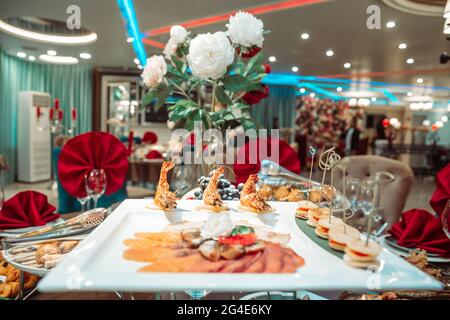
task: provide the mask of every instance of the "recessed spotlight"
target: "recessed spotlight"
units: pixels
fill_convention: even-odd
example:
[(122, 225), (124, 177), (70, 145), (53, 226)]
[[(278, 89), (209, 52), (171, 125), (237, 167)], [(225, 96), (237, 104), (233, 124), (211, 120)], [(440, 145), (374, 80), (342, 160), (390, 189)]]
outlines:
[(32, 55), (27, 58), (31, 61), (35, 61), (36, 58), (34, 57), (36, 56), (32, 56)]
[(334, 54), (333, 50), (330, 49), (326, 51), (326, 56), (330, 57), (334, 55)]
[(310, 35), (307, 33), (302, 33), (301, 35), (301, 39), (305, 40), (309, 39)]
[(411, 92), (407, 92), (407, 96), (410, 97), (414, 94)]
[(424, 82), (423, 78), (419, 78), (415, 81), (418, 81), (416, 82), (420, 84)]
[(442, 128), (444, 125), (443, 121), (439, 120), (435, 122), (435, 126), (439, 128)]
[(310, 93), (310, 97), (313, 98), (315, 97), (315, 93)]
[(81, 59), (87, 59), (85, 60), (91, 59), (92, 55), (91, 57), (91, 54), (87, 53), (80, 53), (80, 55), (79, 55)]
[(347, 63), (344, 64), (344, 68), (348, 69), (351, 68), (351, 64), (347, 62)]
[(275, 56), (271, 56), (267, 59), (271, 62), (275, 62), (276, 61), (276, 57)]
[(141, 70), (145, 68), (141, 65), (139, 64), (138, 63), (137, 68)]
[(386, 27), (389, 28), (394, 28), (396, 25), (397, 24), (393, 21), (389, 21), (386, 23)]
[(139, 59), (135, 58), (133, 59), (135, 60), (133, 60), (136, 65), (139, 65), (140, 63)]
[(47, 53), (47, 55), (52, 56), (56, 56), (57, 54), (58, 53), (54, 50), (48, 50)]
[(449, 122), (448, 121), (448, 116), (442, 116), (441, 121), (443, 121), (445, 123)]
[(17, 52), (17, 57), (24, 58), (26, 57), (26, 53), (22, 52)]
[(426, 120), (428, 119), (425, 120), (422, 122), (423, 126), (429, 126), (431, 124), (430, 120)]
[(40, 60), (51, 63), (60, 64), (76, 64), (79, 62), (77, 58), (68, 56), (56, 56), (44, 55), (40, 55), (39, 58)]
[(376, 97), (372, 97), (371, 100), (372, 102), (376, 102), (377, 100), (377, 98)]
[(343, 88), (342, 90), (342, 87), (337, 87), (336, 90), (338, 92), (342, 92)]
[(300, 69), (296, 66), (293, 66), (291, 70), (294, 72), (298, 72), (299, 70)]
[(126, 39), (127, 43), (132, 43), (134, 41), (134, 37), (129, 37)]
[(405, 43), (400, 43), (398, 47), (400, 48), (398, 49), (402, 49), (402, 50), (407, 48), (407, 44)]
[(413, 58), (408, 58), (406, 61), (407, 64), (413, 64), (415, 62)]
[(300, 90), (300, 94), (301, 92), (302, 94), (306, 92), (305, 88), (300, 88), (299, 92)]

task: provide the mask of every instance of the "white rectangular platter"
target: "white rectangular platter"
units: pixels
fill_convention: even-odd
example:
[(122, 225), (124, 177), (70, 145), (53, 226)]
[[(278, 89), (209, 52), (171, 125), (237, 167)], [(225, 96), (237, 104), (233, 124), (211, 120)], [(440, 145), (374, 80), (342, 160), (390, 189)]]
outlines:
[(424, 289), (437, 290), (442, 288), (442, 284), (384, 248), (379, 257), (381, 263), (378, 271), (359, 270), (348, 266), (341, 260), (323, 249), (312, 241), (296, 226), (295, 219), (296, 203), (270, 202), (276, 210), (275, 214), (261, 215), (240, 212), (237, 208), (238, 202), (228, 201), (232, 220), (245, 220), (253, 224), (272, 227), (276, 231), (292, 234), (288, 246), (305, 259), (305, 265), (292, 274), (260, 274), (188, 273), (141, 273), (136, 270), (149, 263), (132, 262), (121, 258), (125, 248), (123, 241), (128, 238), (132, 238), (136, 232), (158, 232), (170, 223), (188, 220), (192, 221), (205, 220), (210, 214), (194, 210), (199, 202), (192, 200), (181, 200), (175, 213), (169, 214), (147, 208), (149, 200), (127, 200), (122, 203), (102, 224), (75, 248), (67, 258), (54, 269), (40, 282), (38, 289), (43, 292), (55, 292), (76, 290), (81, 291), (121, 291), (130, 292), (175, 291), (190, 289), (204, 289), (214, 291), (299, 290), (381, 290), (406, 289)]

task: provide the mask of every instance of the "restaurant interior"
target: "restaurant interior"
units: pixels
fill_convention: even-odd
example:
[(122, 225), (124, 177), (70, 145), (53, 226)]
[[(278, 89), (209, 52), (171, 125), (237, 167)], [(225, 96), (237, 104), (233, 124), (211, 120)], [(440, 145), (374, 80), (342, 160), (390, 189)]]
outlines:
[(357, 300), (450, 299), (450, 4), (450, 0), (150, 0), (31, 0), (0, 1), (0, 300), (97, 299), (120, 300)]

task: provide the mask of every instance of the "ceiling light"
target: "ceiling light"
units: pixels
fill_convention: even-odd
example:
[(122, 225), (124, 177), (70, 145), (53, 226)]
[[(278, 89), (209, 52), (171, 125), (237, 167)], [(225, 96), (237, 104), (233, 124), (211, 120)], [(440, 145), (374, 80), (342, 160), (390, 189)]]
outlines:
[(31, 61), (35, 61), (36, 57), (35, 59), (35, 56), (30, 56), (27, 58)]
[(140, 63), (139, 59), (135, 58), (133, 59), (135, 60), (133, 60), (136, 65), (139, 65)]
[(348, 69), (351, 68), (351, 64), (347, 62), (347, 63), (344, 64), (344, 68)]
[(126, 39), (127, 43), (132, 43), (134, 41), (134, 37), (129, 37)]
[(448, 121), (448, 116), (442, 116), (441, 121), (443, 121), (445, 123), (449, 122)]
[(293, 66), (291, 70), (294, 72), (298, 72), (299, 70), (300, 69), (296, 66)]
[(336, 90), (338, 92), (342, 92), (342, 87), (337, 87)]
[(306, 88), (300, 88), (299, 92), (300, 90), (300, 93), (304, 94), (302, 93), (305, 93), (306, 90), (304, 89)]
[(430, 120), (425, 120), (422, 122), (423, 126), (429, 126), (431, 124)]
[(91, 59), (91, 54), (87, 53), (80, 53), (80, 55), (79, 55), (81, 59), (85, 59), (86, 60)]
[(275, 62), (276, 61), (276, 57), (275, 56), (271, 56), (267, 59), (271, 62)]
[(315, 97), (315, 93), (310, 93), (310, 97), (313, 98)]
[(22, 52), (17, 52), (17, 57), (24, 58), (26, 57), (26, 53)]
[(436, 127), (441, 128), (443, 127), (444, 123), (441, 121), (439, 120), (435, 122)]
[(447, 19), (448, 18), (450, 18), (450, 0), (447, 0), (447, 1), (444, 11), (443, 17)]
[(326, 51), (326, 55), (329, 57), (333, 56), (334, 54), (333, 50), (330, 49)]
[(410, 97), (414, 94), (411, 92), (407, 92), (407, 96)]
[(412, 58), (408, 58), (406, 61), (407, 64), (413, 64), (414, 63), (414, 59)]
[(447, 18), (445, 21), (443, 31), (444, 34), (450, 34), (450, 18)]
[(390, 21), (386, 23), (386, 27), (389, 28), (393, 28), (397, 25), (396, 24), (394, 21)]
[(44, 55), (40, 55), (39, 58), (40, 60), (51, 63), (60, 64), (76, 64), (78, 63), (78, 59), (74, 57), (66, 56), (54, 56)]
[(377, 100), (377, 98), (376, 97), (372, 97), (371, 100), (372, 102), (376, 102)]
[(94, 42), (97, 38), (97, 34), (91, 33), (85, 35), (71, 36), (53, 35), (49, 34), (36, 32), (16, 27), (5, 22), (0, 19), (0, 29), (8, 33), (16, 36), (22, 38), (39, 42), (49, 43), (66, 44), (88, 44)]
[(302, 33), (301, 35), (301, 39), (305, 40), (309, 39), (310, 35), (307, 33)]
[(349, 101), (349, 105), (351, 106), (355, 106), (357, 103), (357, 99), (355, 98), (351, 98)]
[(407, 48), (407, 44), (405, 43), (400, 43), (398, 47), (400, 48), (398, 49), (402, 49), (402, 50)]
[(58, 53), (54, 50), (48, 50), (47, 53), (47, 55), (54, 56), (58, 55), (56, 54)]
[(415, 81), (418, 81), (416, 82), (420, 84), (424, 82), (425, 81), (421, 78), (419, 78)]

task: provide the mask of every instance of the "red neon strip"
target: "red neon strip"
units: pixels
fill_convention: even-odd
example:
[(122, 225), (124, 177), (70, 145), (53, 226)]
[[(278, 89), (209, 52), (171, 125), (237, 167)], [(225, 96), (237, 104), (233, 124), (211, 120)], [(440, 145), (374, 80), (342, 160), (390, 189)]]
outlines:
[(159, 48), (164, 49), (165, 47), (165, 45), (164, 44), (154, 40), (147, 38), (143, 38), (142, 41), (143, 43)]
[[(265, 13), (283, 10), (329, 1), (330, 0), (289, 0), (273, 4), (274, 3), (245, 9), (241, 9), (246, 11), (255, 15), (263, 14)], [(230, 16), (236, 13), (238, 11), (234, 11), (223, 14), (209, 17), (195, 19), (190, 21), (184, 22), (179, 24), (186, 28), (193, 28), (201, 26), (208, 25), (228, 20)], [(156, 29), (152, 29), (146, 32), (147, 37), (152, 36), (160, 35), (169, 33), (171, 26), (164, 26)]]
[(337, 74), (316, 76), (322, 78), (351, 78), (374, 77), (379, 77), (389, 75), (397, 75), (420, 74), (427, 74), (445, 72), (449, 72), (450, 68), (432, 68), (434, 69), (412, 70), (406, 70), (388, 71), (376, 72), (372, 72), (353, 74)]

